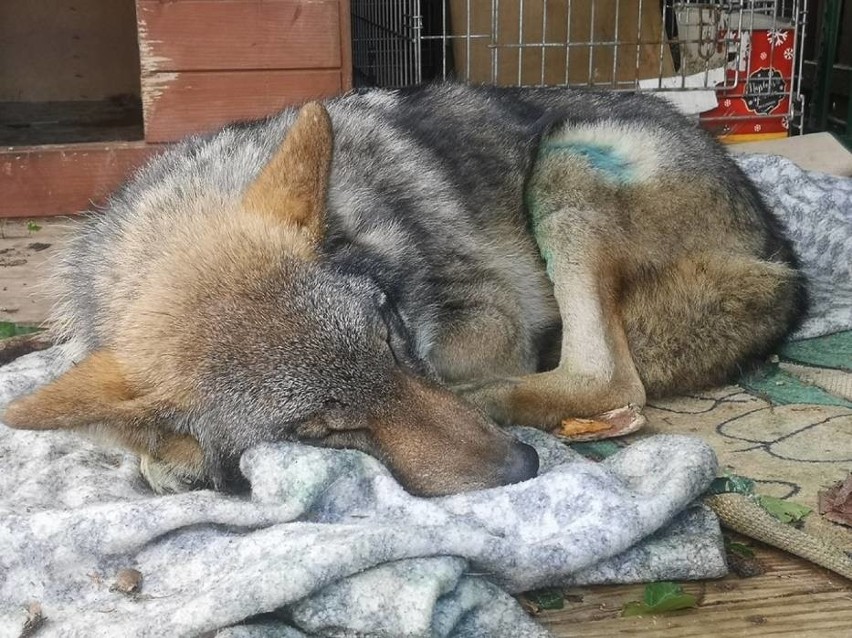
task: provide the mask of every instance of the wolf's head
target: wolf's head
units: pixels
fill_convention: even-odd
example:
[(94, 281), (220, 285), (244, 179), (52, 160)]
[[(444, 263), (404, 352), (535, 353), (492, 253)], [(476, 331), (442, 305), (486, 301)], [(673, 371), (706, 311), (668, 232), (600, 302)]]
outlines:
[(437, 495), (516, 482), (534, 476), (539, 462), (533, 449), (512, 438), (440, 384), (414, 352), (408, 332), (392, 302), (373, 280), (332, 267), (323, 255), (326, 198), (333, 146), (332, 126), (325, 108), (314, 103), (304, 106), (279, 149), (237, 203), (199, 202), (206, 207), (202, 228), (175, 228), (170, 236), (146, 239), (161, 242), (147, 276), (128, 304), (117, 304), (111, 341), (56, 380), (10, 406), (1, 420), (12, 427), (40, 429), (67, 428), (94, 430), (182, 474), (220, 485), (233, 475), (240, 452), (261, 441), (297, 440), (322, 446), (356, 448), (381, 459), (408, 490), (423, 495)]

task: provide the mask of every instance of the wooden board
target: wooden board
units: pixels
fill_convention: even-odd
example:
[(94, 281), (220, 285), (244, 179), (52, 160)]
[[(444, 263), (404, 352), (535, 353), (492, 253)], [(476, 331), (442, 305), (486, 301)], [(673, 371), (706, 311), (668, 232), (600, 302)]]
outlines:
[(264, 117), (286, 106), (338, 94), (351, 87), (351, 46), (349, 0), (137, 0), (139, 37), (142, 72), (142, 94), (146, 141), (153, 143), (172, 141), (190, 134), (206, 132), (232, 121)]
[(312, 2), (297, 0), (269, 0), (260, 3), (243, 0), (199, 0), (162, 2), (158, 0), (137, 0), (138, 33), (144, 74), (171, 71), (206, 70), (339, 68), (341, 64), (341, 9), (339, 0), (316, 0)]
[(311, 99), (327, 97), (340, 93), (343, 88), (343, 79), (340, 70), (319, 70), (315, 71), (262, 71), (158, 73), (143, 77), (143, 103), (146, 141), (156, 143), (176, 140), (186, 135), (210, 131), (230, 121), (260, 118), (273, 113), (288, 105), (297, 104)]
[(340, 8), (340, 33), (341, 55), (341, 83), (343, 91), (347, 91), (353, 88), (352, 36), (351, 11), (350, 0), (339, 0)]
[(20, 217), (62, 215), (89, 209), (122, 183), (132, 169), (138, 166), (157, 149), (142, 142), (114, 142), (22, 147), (0, 147), (0, 217)]
[[(577, 636), (607, 638), (625, 634), (648, 637), (669, 636), (702, 638), (710, 636), (717, 638), (741, 636), (787, 636), (791, 638), (846, 638), (852, 634), (852, 582), (801, 560), (758, 543), (753, 550), (767, 572), (763, 575), (746, 579), (731, 575), (720, 580), (684, 584), (684, 590), (699, 597), (697, 608), (659, 616), (622, 618), (620, 614), (625, 603), (642, 599), (644, 585), (598, 586), (565, 590), (576, 602), (567, 599), (563, 610), (542, 612), (537, 618), (557, 637)], [(738, 542), (751, 543), (746, 538), (735, 536)]]
[(728, 153), (737, 154), (750, 154), (757, 153), (762, 154), (781, 155), (793, 161), (801, 168), (806, 170), (823, 172), (852, 178), (852, 153), (843, 146), (830, 132), (818, 132), (776, 140), (727, 145)]

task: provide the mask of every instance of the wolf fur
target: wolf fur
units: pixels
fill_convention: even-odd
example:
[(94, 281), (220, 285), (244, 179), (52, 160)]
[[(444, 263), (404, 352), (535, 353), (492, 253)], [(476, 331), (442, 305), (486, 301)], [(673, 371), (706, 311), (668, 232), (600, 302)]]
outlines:
[(150, 162), (82, 226), (64, 253), (56, 278), (60, 299), (53, 318), (63, 338), (76, 346), (76, 366), (52, 383), (11, 404), (2, 420), (13, 428), (71, 428), (98, 433), (140, 453), (145, 474), (157, 489), (168, 490), (195, 483), (234, 484), (240, 453), (259, 441), (295, 439), (326, 446), (354, 447), (379, 457), (413, 493), (440, 494), (522, 480), (537, 472), (535, 453), (494, 426), (493, 420), (552, 429), (568, 416), (609, 418), (619, 433), (639, 426), (645, 398), (723, 383), (753, 359), (763, 357), (797, 324), (804, 310), (803, 286), (789, 242), (753, 187), (720, 146), (661, 101), (647, 96), (565, 90), (476, 88), (444, 83), (411, 90), (356, 93), (181, 142)]

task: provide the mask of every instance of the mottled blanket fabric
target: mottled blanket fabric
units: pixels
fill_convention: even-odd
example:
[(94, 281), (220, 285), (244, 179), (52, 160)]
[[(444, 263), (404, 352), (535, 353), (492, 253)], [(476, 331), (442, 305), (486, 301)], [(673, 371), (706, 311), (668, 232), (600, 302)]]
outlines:
[[(543, 464), (540, 477), (522, 484), (438, 499), (418, 499), (406, 494), (378, 462), (358, 452), (317, 449), (294, 444), (262, 445), (244, 454), (241, 467), (251, 484), (251, 495), (239, 498), (204, 491), (165, 497), (153, 497), (139, 475), (137, 458), (96, 447), (69, 433), (11, 431), (0, 424), (0, 637), (21, 635), (31, 603), (39, 603), (44, 618), (37, 636), (307, 636), (546, 636), (509, 594), (550, 585), (715, 577), (726, 571), (718, 526), (712, 514), (693, 503), (716, 474), (716, 459), (708, 446), (693, 437), (657, 436), (642, 440), (599, 464), (583, 459), (547, 434), (519, 429), (516, 434), (538, 449)], [(780, 158), (743, 157), (738, 160), (788, 226), (810, 284), (813, 310), (797, 336), (814, 336), (852, 327), (852, 181), (804, 172)], [(0, 371), (0, 406), (60, 372), (69, 363), (59, 347), (18, 360)], [(127, 568), (142, 574), (139, 590), (128, 594), (114, 587), (116, 575)]]
[(827, 175), (803, 170), (788, 159), (767, 155), (742, 155), (734, 158), (747, 175), (755, 182), (768, 205), (775, 211), (785, 224), (806, 276), (811, 308), (807, 320), (792, 338), (799, 339), (814, 337), (852, 329), (852, 178)]
[[(0, 636), (19, 636), (31, 601), (40, 603), (45, 620), (37, 636), (191, 636), (219, 629), (220, 636), (543, 636), (547, 633), (524, 613), (510, 594), (549, 585), (715, 577), (726, 571), (718, 525), (712, 513), (692, 504), (713, 478), (717, 467), (712, 450), (694, 437), (653, 436), (598, 464), (584, 459), (548, 435), (528, 429), (517, 432), (541, 454), (542, 470), (539, 478), (513, 486), (431, 500), (409, 496), (377, 461), (359, 452), (320, 449), (294, 444), (261, 445), (244, 454), (241, 468), (251, 483), (251, 495), (241, 498), (205, 491), (162, 497), (152, 495), (140, 477), (136, 458), (104, 450), (67, 433), (13, 431), (0, 425)], [(20, 359), (0, 370), (0, 405), (58, 372), (66, 363), (60, 347)], [(113, 588), (116, 574), (131, 567), (143, 577), (138, 593), (127, 594)]]

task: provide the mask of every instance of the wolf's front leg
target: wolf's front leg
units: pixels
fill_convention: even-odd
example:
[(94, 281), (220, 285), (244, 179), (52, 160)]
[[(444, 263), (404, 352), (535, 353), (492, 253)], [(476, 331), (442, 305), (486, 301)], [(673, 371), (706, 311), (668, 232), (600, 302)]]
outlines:
[[(499, 423), (524, 425), (550, 430), (558, 428), (563, 421), (573, 417), (588, 418), (607, 423), (609, 428), (593, 434), (571, 437), (578, 439), (606, 438), (633, 432), (645, 423), (640, 411), (645, 403), (645, 391), (633, 361), (615, 299), (607, 293), (607, 286), (599, 286), (595, 280), (579, 276), (573, 267), (561, 268), (553, 268), (555, 291), (564, 322), (559, 365), (551, 371), (510, 378), (500, 378), (458, 385), (454, 389), (480, 407)], [(572, 271), (566, 282), (561, 275), (568, 275)]]
[(619, 285), (621, 276), (618, 256), (606, 231), (589, 226), (584, 214), (561, 209), (537, 219), (536, 237), (546, 261), (563, 324), (559, 364), (554, 370), (536, 374), (459, 385), (455, 389), (483, 409), (499, 422), (525, 425), (551, 430), (559, 427), (563, 420), (578, 417), (602, 421), (610, 427), (592, 435), (578, 435), (578, 439), (606, 438), (634, 431), (643, 425), (644, 419), (640, 412), (646, 401), (644, 388), (631, 355), (619, 307)]

